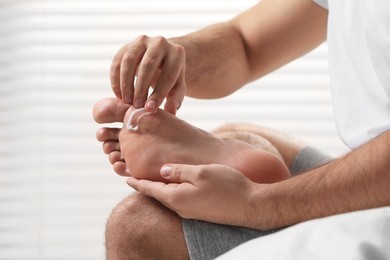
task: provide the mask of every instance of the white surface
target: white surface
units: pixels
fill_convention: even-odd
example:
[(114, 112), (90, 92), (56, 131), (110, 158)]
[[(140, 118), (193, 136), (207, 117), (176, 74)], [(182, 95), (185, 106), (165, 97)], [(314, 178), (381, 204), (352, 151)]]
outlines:
[(293, 226), (271, 235), (255, 239), (243, 244), (218, 258), (220, 260), (257, 260), (261, 259), (284, 260), (334, 260), (338, 259), (343, 260), (383, 260), (390, 259), (390, 207), (380, 208), (343, 214), (309, 221)]

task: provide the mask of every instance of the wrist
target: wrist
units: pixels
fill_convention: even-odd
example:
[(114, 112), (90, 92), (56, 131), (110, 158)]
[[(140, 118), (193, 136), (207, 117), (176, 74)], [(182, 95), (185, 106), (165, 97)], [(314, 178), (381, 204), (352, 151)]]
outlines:
[(305, 210), (300, 203), (294, 202), (294, 180), (288, 178), (287, 180), (269, 184), (257, 184), (252, 194), (250, 202), (252, 210), (254, 211), (252, 216), (257, 216), (254, 218), (253, 228), (260, 230), (268, 230), (287, 226), (298, 223), (304, 220), (299, 209)]
[(281, 203), (281, 194), (274, 191), (278, 188), (278, 183), (267, 184), (263, 184), (253, 183), (253, 188), (250, 197), (249, 201), (250, 207), (252, 211), (250, 216), (256, 216), (250, 218), (251, 222), (251, 228), (259, 230), (268, 230), (279, 227), (284, 226), (280, 221), (280, 215), (279, 210)]

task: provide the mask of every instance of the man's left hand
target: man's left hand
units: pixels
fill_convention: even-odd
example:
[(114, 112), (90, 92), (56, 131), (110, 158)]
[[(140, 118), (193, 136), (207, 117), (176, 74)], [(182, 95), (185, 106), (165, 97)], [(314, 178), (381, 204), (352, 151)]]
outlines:
[(253, 216), (255, 216), (254, 208), (252, 203), (254, 192), (260, 188), (258, 184), (252, 182), (243, 174), (232, 168), (221, 165), (171, 165), (169, 164), (162, 167), (160, 173), (169, 183), (157, 182), (146, 180), (139, 180), (132, 177), (127, 179), (127, 183), (132, 187), (141, 193), (157, 199), (163, 204), (174, 211), (183, 218), (200, 220), (222, 224), (250, 227), (255, 227)]

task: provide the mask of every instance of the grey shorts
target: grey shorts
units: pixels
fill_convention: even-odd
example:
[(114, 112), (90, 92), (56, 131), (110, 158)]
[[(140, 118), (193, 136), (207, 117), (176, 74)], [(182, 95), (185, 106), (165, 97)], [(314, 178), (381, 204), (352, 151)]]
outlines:
[[(182, 222), (185, 238), (191, 259), (194, 260), (202, 260), (213, 259), (235, 247), (245, 242), (258, 237), (264, 236), (278, 231), (282, 229), (277, 229), (269, 231), (262, 231), (240, 227), (221, 225), (195, 220), (184, 219)], [(301, 150), (294, 161), (291, 169), (293, 176), (319, 166), (332, 160), (332, 158), (315, 148), (308, 146)]]

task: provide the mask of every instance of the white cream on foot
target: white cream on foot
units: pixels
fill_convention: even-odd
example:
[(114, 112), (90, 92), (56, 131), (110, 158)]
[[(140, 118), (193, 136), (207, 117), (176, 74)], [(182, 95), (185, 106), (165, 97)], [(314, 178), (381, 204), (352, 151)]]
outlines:
[(131, 113), (127, 123), (126, 127), (128, 130), (136, 132), (139, 128), (138, 123), (141, 118), (148, 115), (155, 113), (156, 112), (147, 112), (145, 108), (141, 108), (135, 110)]

